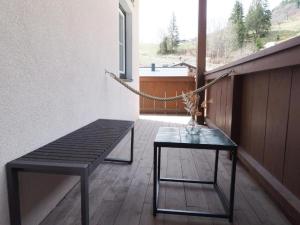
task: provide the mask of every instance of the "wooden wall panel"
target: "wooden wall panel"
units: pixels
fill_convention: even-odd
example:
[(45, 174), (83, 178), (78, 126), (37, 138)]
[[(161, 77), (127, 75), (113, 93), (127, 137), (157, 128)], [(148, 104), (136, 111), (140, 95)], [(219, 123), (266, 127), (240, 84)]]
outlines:
[(215, 104), (215, 122), (218, 127), (220, 123), (220, 104), (221, 92), (222, 88), (221, 90), (221, 84), (219, 83), (216, 87), (214, 95), (213, 104)]
[(212, 95), (212, 88), (208, 88), (210, 89), (207, 89), (205, 98), (207, 102), (206, 114), (205, 116), (209, 118), (212, 114), (212, 105), (210, 101), (210, 99)]
[(208, 106), (208, 113), (207, 117), (214, 123), (216, 124), (216, 114), (217, 106), (216, 108), (217, 100), (216, 102), (217, 91), (219, 87), (219, 84), (217, 84), (209, 88), (209, 91), (207, 97), (207, 101), (209, 102), (207, 106)]
[(284, 177), (283, 181), (286, 186), (300, 199), (300, 67), (296, 67), (293, 71), (292, 85), (290, 106), (289, 119), (286, 149), (285, 162), (284, 173)]
[[(147, 77), (143, 76), (145, 77), (140, 77), (140, 90), (151, 95), (162, 97), (171, 97), (177, 95), (181, 95), (182, 91), (187, 92), (194, 90), (196, 85), (194, 77), (185, 76), (179, 77)], [(187, 114), (185, 110), (183, 105), (182, 100), (166, 102), (157, 101), (151, 100), (141, 97), (140, 98), (140, 113), (165, 114)]]
[(222, 87), (220, 83), (216, 86), (214, 98), (214, 101), (216, 113), (215, 117), (216, 116), (215, 120), (217, 125), (220, 124), (220, 103), (221, 93)]
[[(239, 143), (239, 157), (243, 163), (278, 204), (291, 221), (296, 225), (300, 224), (300, 105), (300, 63), (288, 64), (284, 66), (279, 62), (295, 62), (296, 57), (299, 63), (300, 46), (298, 45), (279, 53), (275, 53), (264, 60), (259, 58), (256, 59), (260, 66), (256, 67), (257, 63), (251, 61), (247, 62), (247, 68), (243, 65), (227, 66), (222, 69), (207, 73), (207, 81), (215, 78), (234, 68), (235, 74), (231, 83), (227, 79), (227, 87), (223, 81), (218, 83), (208, 91), (208, 99), (213, 98), (214, 104), (208, 104), (208, 124), (213, 127), (217, 126), (231, 136), (235, 142)], [(293, 51), (294, 57), (281, 57), (282, 53), (288, 56)], [(274, 63), (274, 57), (278, 60)], [(226, 98), (223, 96), (226, 92)]]
[(225, 122), (225, 131), (227, 135), (231, 136), (232, 119), (233, 107), (233, 78), (229, 78), (225, 81), (227, 82), (226, 101), (226, 106), (225, 115), (226, 113)]
[(291, 69), (287, 68), (288, 69), (282, 69), (270, 72), (270, 83), (269, 87), (268, 108), (267, 114), (266, 135), (265, 143), (264, 160), (264, 164), (265, 168), (279, 180), (282, 181), (283, 175), (283, 166), (284, 162), (285, 146), (287, 127), (289, 106), (291, 83)]
[(221, 122), (220, 126), (225, 132), (227, 131), (226, 126), (226, 120), (227, 114), (226, 116), (227, 103), (228, 87), (228, 79), (224, 79), (223, 81), (222, 79), (222, 84), (221, 101), (221, 110), (220, 108), (221, 116)]
[(227, 134), (231, 136), (232, 119), (233, 111), (233, 84), (234, 79), (233, 77), (229, 77), (217, 83), (208, 89), (206, 99), (211, 103), (208, 103), (207, 116), (208, 119), (213, 123), (219, 127)]
[(251, 90), (253, 98), (252, 99), (252, 107), (251, 130), (251, 156), (263, 165), (263, 161), (265, 142), (266, 123), (267, 113), (268, 97), (269, 85), (269, 71), (263, 72), (253, 75), (253, 85)]
[(243, 77), (242, 90), (243, 90), (242, 95), (241, 116), (241, 125), (240, 123), (241, 128), (240, 141), (240, 146), (247, 152), (251, 155), (251, 132), (252, 128), (251, 124), (252, 116), (252, 111), (253, 93), (252, 89), (253, 87), (252, 82), (253, 84), (253, 77), (251, 76), (245, 76), (247, 77)]

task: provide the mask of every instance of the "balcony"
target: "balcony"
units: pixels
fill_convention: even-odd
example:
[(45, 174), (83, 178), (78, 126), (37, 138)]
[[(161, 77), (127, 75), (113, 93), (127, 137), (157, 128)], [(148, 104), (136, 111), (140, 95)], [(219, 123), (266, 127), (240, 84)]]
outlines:
[[(5, 167), (6, 163), (59, 138), (99, 118), (115, 118), (125, 120), (136, 120), (138, 116), (138, 98), (106, 76), (104, 70), (119, 71), (118, 65), (119, 51), (116, 47), (117, 39), (119, 2), (127, 2), (128, 20), (132, 22), (132, 38), (128, 56), (132, 55), (129, 73), (125, 80), (134, 88), (138, 88), (137, 66), (137, 29), (138, 1), (115, 1), (107, 0), (76, 4), (54, 2), (50, 4), (10, 4), (4, 21), (4, 37), (0, 41), (4, 51), (1, 81), (1, 135), (1, 184), (0, 225), (9, 224), (9, 208), (7, 198)], [(174, 96), (201, 86), (219, 76), (232, 70), (234, 74), (223, 79), (200, 96), (209, 100), (206, 111), (201, 118), (205, 125), (221, 129), (239, 145), (234, 216), (234, 225), (300, 225), (300, 141), (299, 137), (300, 129), (300, 36), (210, 71), (206, 71), (206, 0), (199, 0), (199, 29), (196, 77), (164, 77), (159, 80), (149, 77), (141, 78), (140, 83), (141, 90), (153, 95), (164, 97)], [(185, 114), (181, 101), (161, 103), (140, 98), (141, 113), (169, 114), (166, 116), (142, 116), (136, 121), (135, 152), (133, 165), (101, 164), (90, 177), (90, 224), (95, 225), (170, 225), (231, 224), (226, 220), (158, 214), (156, 218), (152, 216), (153, 142), (158, 128), (164, 126), (181, 126), (189, 118), (170, 114)], [(79, 225), (81, 221), (80, 187), (76, 178), (32, 173), (20, 175), (21, 216), (27, 220), (25, 224), (60, 225)], [(215, 192), (207, 185), (177, 183), (163, 186), (160, 192), (161, 206), (179, 209), (213, 211), (222, 212), (222, 206)], [(162, 175), (189, 179), (205, 179), (213, 175), (214, 156), (211, 152), (185, 149), (166, 149), (163, 153)], [(221, 154), (219, 184), (228, 193), (231, 162), (227, 154)], [(130, 136), (126, 137), (114, 150), (111, 157), (127, 157), (127, 151), (122, 150), (130, 146)]]

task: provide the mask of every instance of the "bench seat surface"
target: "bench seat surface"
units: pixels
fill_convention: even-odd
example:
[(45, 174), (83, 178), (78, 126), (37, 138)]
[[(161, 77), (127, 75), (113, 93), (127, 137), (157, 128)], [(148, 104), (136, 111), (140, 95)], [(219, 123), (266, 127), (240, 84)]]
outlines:
[[(44, 165), (48, 163), (52, 165), (55, 164), (66, 164), (70, 165), (83, 164), (89, 168), (90, 172), (97, 167), (122, 139), (134, 125), (134, 121), (112, 120), (99, 119), (75, 131), (29, 153), (15, 160), (15, 163), (26, 162), (27, 165), (29, 162), (40, 163)], [(11, 162), (13, 165), (14, 161)]]

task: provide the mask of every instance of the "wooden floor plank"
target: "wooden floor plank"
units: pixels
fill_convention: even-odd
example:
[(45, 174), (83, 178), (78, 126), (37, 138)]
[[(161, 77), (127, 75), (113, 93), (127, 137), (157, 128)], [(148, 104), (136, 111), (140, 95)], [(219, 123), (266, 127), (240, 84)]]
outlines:
[[(124, 201), (120, 212), (116, 220), (115, 225), (120, 225), (124, 224), (124, 220), (128, 222), (128, 224), (137, 225), (139, 224), (143, 206), (147, 190), (148, 184), (150, 179), (152, 167), (144, 166), (148, 163), (142, 164), (140, 159), (138, 164), (136, 172), (130, 185), (129, 190), (126, 197)], [(148, 151), (151, 151), (151, 139), (145, 139), (145, 147), (142, 156)], [(153, 126), (149, 134), (147, 135), (152, 136), (156, 133), (155, 126)]]

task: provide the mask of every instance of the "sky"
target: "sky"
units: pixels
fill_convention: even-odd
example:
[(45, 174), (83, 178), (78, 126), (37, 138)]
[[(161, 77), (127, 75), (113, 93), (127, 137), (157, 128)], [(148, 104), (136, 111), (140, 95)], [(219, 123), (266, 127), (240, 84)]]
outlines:
[[(198, 1), (200, 0), (140, 0), (140, 30), (140, 43), (157, 43), (161, 40), (161, 36), (167, 31), (172, 14), (174, 12), (176, 16), (178, 28), (179, 28), (180, 39), (191, 39), (197, 37)], [(207, 0), (208, 4), (207, 8), (208, 16), (208, 20), (207, 31), (210, 32), (225, 25), (231, 13), (235, 0)], [(269, 8), (272, 9), (278, 5), (283, 0), (269, 0)], [(252, 0), (239, 0), (244, 4), (245, 15)]]

